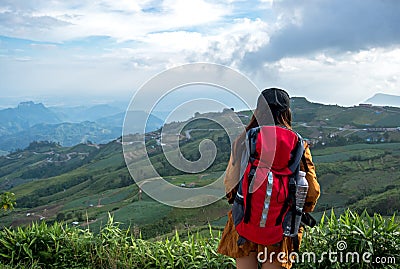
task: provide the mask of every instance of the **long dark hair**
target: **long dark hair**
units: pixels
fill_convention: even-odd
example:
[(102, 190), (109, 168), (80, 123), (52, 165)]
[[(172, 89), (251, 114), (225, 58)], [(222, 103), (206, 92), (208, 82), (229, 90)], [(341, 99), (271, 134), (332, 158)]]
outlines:
[(271, 124), (283, 126), (287, 128), (291, 129), (292, 121), (292, 114), (290, 108), (290, 100), (289, 96), (286, 91), (278, 88), (270, 88), (263, 91), (260, 95), (257, 102), (257, 106), (249, 123), (246, 127), (246, 131), (252, 128), (257, 127), (261, 125), (271, 125)]

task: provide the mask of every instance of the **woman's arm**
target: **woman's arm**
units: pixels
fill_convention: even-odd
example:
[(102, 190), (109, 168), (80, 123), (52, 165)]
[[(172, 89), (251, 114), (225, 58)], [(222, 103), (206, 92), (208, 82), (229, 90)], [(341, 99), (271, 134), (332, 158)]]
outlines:
[(244, 171), (241, 171), (242, 165), (242, 158), (248, 159), (248, 157), (242, 155), (246, 148), (244, 143), (245, 133), (239, 136), (233, 143), (229, 161), (225, 173), (224, 181), (226, 196), (230, 204), (232, 204), (236, 195), (237, 190), (238, 186), (237, 186), (240, 179), (241, 173)]
[(303, 209), (304, 212), (312, 212), (314, 209), (318, 199), (320, 195), (320, 186), (317, 180), (316, 172), (309, 147), (308, 146), (306, 142), (304, 157), (305, 155), (306, 164), (308, 169), (305, 169), (303, 163), (301, 163), (301, 170), (303, 171), (307, 171), (306, 178), (308, 182), (309, 185), (304, 208)]

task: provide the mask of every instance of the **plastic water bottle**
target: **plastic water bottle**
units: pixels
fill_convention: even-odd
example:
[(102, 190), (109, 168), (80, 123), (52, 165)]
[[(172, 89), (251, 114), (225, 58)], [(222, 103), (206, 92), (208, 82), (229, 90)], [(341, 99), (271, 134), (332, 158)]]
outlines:
[(303, 207), (304, 207), (305, 201), (307, 195), (308, 189), (308, 183), (305, 176), (306, 176), (306, 173), (302, 171), (299, 171), (299, 179), (297, 183), (296, 192), (296, 208), (302, 211)]
[(306, 173), (302, 171), (299, 171), (299, 178), (296, 185), (296, 211), (295, 222), (294, 233), (290, 232), (293, 230), (291, 229), (292, 223), (292, 216), (293, 212), (290, 208), (289, 210), (285, 217), (283, 225), (284, 231), (284, 235), (286, 236), (290, 236), (292, 237), (297, 235), (301, 223), (302, 211), (304, 205), (308, 190), (308, 183), (305, 177)]

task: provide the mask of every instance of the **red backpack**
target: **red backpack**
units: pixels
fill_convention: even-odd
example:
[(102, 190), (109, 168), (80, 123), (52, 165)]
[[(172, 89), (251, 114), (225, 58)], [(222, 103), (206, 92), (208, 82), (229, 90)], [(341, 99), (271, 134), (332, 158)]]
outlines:
[(250, 129), (247, 133), (247, 139), (249, 154), (249, 160), (245, 171), (239, 183), (238, 189), (232, 209), (233, 218), (237, 232), (240, 235), (238, 245), (243, 244), (247, 240), (264, 245), (269, 245), (279, 243), (283, 238), (283, 230), (282, 223), (293, 202), (290, 198), (295, 190), (291, 183), (298, 175), (300, 164), (304, 151), (304, 145), (301, 137), (293, 131), (282, 127), (274, 126), (262, 126)]

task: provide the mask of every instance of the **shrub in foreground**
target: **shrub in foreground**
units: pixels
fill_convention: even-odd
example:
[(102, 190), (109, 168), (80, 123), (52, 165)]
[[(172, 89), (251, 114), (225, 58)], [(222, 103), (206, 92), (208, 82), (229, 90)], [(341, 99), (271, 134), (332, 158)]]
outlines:
[(210, 227), (209, 236), (201, 236), (197, 233), (188, 235), (186, 239), (182, 240), (177, 231), (173, 237), (157, 241), (149, 241), (134, 237), (129, 230), (123, 230), (119, 228), (119, 223), (114, 221), (110, 215), (107, 225), (101, 229), (100, 233), (95, 234), (90, 231), (55, 223), (49, 227), (43, 222), (39, 224), (34, 223), (28, 227), (19, 227), (15, 229), (4, 228), (0, 233), (0, 265), (19, 268), (153, 268), (234, 268), (234, 260), (216, 253), (220, 235), (214, 236)]
[[(208, 235), (188, 234), (184, 239), (177, 232), (168, 238), (156, 240), (145, 240), (136, 237), (128, 230), (119, 229), (119, 224), (110, 216), (107, 225), (97, 234), (92, 233), (89, 229), (81, 229), (58, 223), (48, 225), (43, 222), (39, 224), (35, 223), (28, 227), (6, 228), (0, 231), (0, 268), (155, 268), (171, 268), (176, 269), (185, 268), (235, 268), (234, 259), (217, 254), (216, 251), (220, 236), (213, 234), (211, 227)], [(359, 215), (348, 210), (337, 218), (332, 210), (331, 217), (323, 216), (318, 226), (307, 230), (303, 238), (301, 252), (297, 255), (299, 262), (295, 264), (294, 268), (400, 268), (399, 263), (400, 230), (399, 225), (394, 216), (387, 219), (377, 214), (370, 216), (365, 212)], [(369, 259), (370, 263), (363, 261), (362, 256), (366, 252), (370, 253)], [(358, 261), (347, 254), (358, 252), (360, 256)], [(376, 258), (386, 258), (385, 263), (376, 263)]]
[[(360, 215), (349, 210), (345, 211), (342, 215), (336, 217), (332, 209), (330, 217), (324, 215), (318, 225), (306, 232), (302, 242), (301, 252), (299, 254), (299, 262), (294, 268), (400, 268), (400, 226), (394, 215), (390, 218), (385, 218), (378, 214), (371, 216), (365, 211)], [(316, 262), (308, 260), (314, 260), (313, 254)]]

